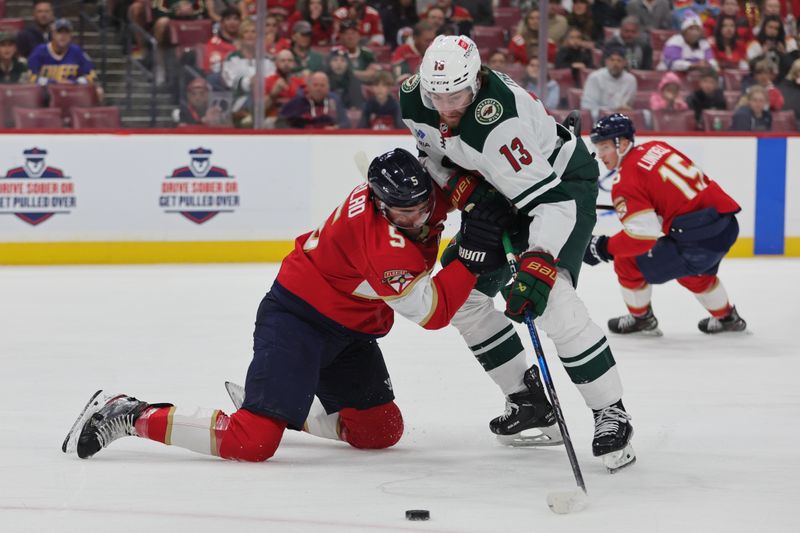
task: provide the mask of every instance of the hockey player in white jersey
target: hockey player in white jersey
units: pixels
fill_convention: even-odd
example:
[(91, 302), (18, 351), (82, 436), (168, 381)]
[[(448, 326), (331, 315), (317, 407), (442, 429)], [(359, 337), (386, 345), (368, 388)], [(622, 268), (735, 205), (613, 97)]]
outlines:
[[(630, 442), (633, 430), (621, 400), (622, 387), (616, 364), (603, 331), (593, 322), (575, 290), (584, 253), (595, 223), (598, 165), (581, 140), (547, 114), (543, 105), (504, 74), (482, 67), (476, 43), (464, 36), (439, 36), (426, 51), (418, 74), (403, 82), (400, 93), (403, 120), (416, 139), (421, 160), (438, 184), (449, 191), (451, 202), (459, 209), (479, 202), (494, 202), (499, 208), (514, 211), (516, 229), (513, 240), (521, 263), (516, 281), (502, 289), (507, 301), (505, 314), (494, 307), (492, 299), (511, 278), (508, 267), (481, 276), (468, 299), (452, 320), (476, 358), (507, 397), (505, 413), (490, 422), (490, 429), (508, 443), (520, 445), (557, 444), (561, 437), (535, 365), (529, 369), (522, 343), (508, 317), (521, 323), (527, 310), (555, 344), (559, 358), (594, 415), (593, 454), (602, 458), (610, 472), (634, 462), (636, 457)], [(448, 247), (441, 261), (445, 264), (454, 259), (456, 248)], [(522, 436), (522, 431), (537, 428), (535, 436)]]

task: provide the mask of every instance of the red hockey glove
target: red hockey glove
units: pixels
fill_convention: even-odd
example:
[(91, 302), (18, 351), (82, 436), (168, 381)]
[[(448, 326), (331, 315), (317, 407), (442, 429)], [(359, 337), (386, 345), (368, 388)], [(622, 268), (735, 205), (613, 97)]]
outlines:
[(505, 287), (502, 292), (507, 302), (505, 314), (514, 321), (523, 322), (526, 310), (530, 310), (534, 317), (542, 316), (546, 307), (550, 292), (556, 281), (557, 272), (556, 265), (558, 261), (549, 254), (542, 252), (526, 252), (521, 257), (518, 274), (515, 281)]
[(453, 173), (448, 180), (445, 192), (451, 205), (458, 210), (463, 211), (467, 205), (480, 203), (488, 199), (495, 198), (499, 194), (481, 176), (462, 170)]

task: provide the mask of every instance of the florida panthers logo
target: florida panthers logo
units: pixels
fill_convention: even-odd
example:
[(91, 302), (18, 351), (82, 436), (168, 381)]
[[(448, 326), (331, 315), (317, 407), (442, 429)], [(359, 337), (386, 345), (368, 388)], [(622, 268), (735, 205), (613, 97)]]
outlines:
[(403, 292), (414, 280), (415, 278), (413, 274), (406, 270), (390, 270), (384, 272), (383, 278), (382, 282), (390, 286), (393, 290), (399, 294)]

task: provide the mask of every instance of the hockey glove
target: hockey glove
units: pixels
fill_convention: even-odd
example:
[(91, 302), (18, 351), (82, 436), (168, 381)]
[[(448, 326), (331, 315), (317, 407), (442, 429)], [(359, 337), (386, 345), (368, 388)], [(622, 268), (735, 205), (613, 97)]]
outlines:
[(470, 271), (479, 275), (496, 270), (506, 264), (502, 241), (502, 232), (507, 231), (513, 219), (510, 204), (502, 199), (488, 201), (473, 207), (468, 211), (462, 213), (462, 219), (458, 252), (459, 258)]
[(613, 260), (613, 256), (608, 252), (608, 237), (603, 235), (593, 235), (584, 254), (583, 262), (591, 266), (595, 266), (601, 262), (606, 262)]
[(447, 182), (447, 186), (445, 192), (451, 205), (456, 209), (462, 211), (470, 204), (478, 204), (491, 199), (503, 197), (480, 176), (460, 169), (451, 175)]
[(526, 311), (530, 310), (534, 317), (540, 316), (544, 313), (551, 290), (556, 281), (557, 273), (556, 267), (557, 261), (549, 254), (542, 252), (526, 252), (520, 257), (519, 269), (515, 281), (503, 288), (502, 293), (507, 302), (505, 314), (514, 321), (523, 322)]

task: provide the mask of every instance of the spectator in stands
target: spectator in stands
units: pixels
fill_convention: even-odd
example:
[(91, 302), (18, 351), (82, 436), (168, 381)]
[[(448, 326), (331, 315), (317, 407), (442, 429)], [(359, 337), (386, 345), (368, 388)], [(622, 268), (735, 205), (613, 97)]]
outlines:
[(54, 16), (52, 4), (49, 0), (35, 0), (33, 3), (33, 10), (32, 14), (33, 24), (25, 27), (17, 36), (17, 52), (22, 57), (27, 58), (38, 45), (50, 42), (51, 26), (54, 21)]
[(567, 33), (561, 46), (558, 51), (555, 61), (555, 68), (571, 68), (576, 87), (580, 82), (582, 73), (588, 69), (594, 69), (592, 53), (593, 43), (587, 40), (578, 28), (571, 28)]
[(694, 110), (695, 118), (699, 129), (702, 129), (702, 112), (705, 110), (725, 110), (727, 107), (723, 92), (719, 85), (719, 77), (716, 71), (710, 68), (705, 68), (701, 73), (699, 80), (699, 88), (689, 95), (687, 102), (690, 108)]
[(561, 98), (559, 84), (554, 80), (547, 79), (546, 88), (546, 94), (542, 93), (541, 89), (538, 82), (539, 74), (539, 62), (536, 56), (531, 58), (526, 66), (520, 85), (525, 90), (534, 94), (541, 99), (544, 106), (549, 109), (555, 109), (559, 107)]
[[(163, 47), (168, 46), (169, 32), (169, 22), (172, 20), (196, 20), (208, 18), (208, 12), (206, 6), (205, 0), (154, 0), (153, 7), (153, 35), (157, 42)], [(134, 22), (141, 22), (140, 25), (144, 26), (145, 22), (145, 12), (142, 8), (142, 15), (138, 15), (139, 20), (134, 19)], [(141, 3), (139, 2), (131, 5), (131, 8)]]
[(455, 34), (460, 35), (470, 35), (472, 30), (473, 22), (470, 12), (466, 9), (458, 5), (453, 5), (453, 0), (436, 0), (435, 4), (429, 9), (438, 8), (442, 10), (445, 19), (444, 24), (455, 28)]
[(306, 82), (304, 77), (295, 75), (296, 67), (294, 56), (290, 50), (281, 50), (276, 56), (275, 62), (276, 68), (275, 72), (265, 78), (264, 85), (265, 97), (264, 104), (266, 117), (273, 120), (277, 117), (282, 106), (305, 88)]
[(548, 38), (557, 43), (562, 41), (569, 27), (566, 15), (566, 11), (560, 6), (560, 0), (549, 0), (548, 19)]
[[(758, 13), (758, 19), (753, 26), (753, 32), (756, 37), (759, 34), (763, 28), (763, 22), (766, 17), (777, 17), (783, 21), (783, 16), (781, 6), (781, 0), (763, 0), (763, 2)], [(785, 33), (791, 33), (790, 31)]]
[(794, 61), (785, 79), (779, 85), (779, 89), (783, 95), (784, 99), (783, 110), (790, 110), (794, 112), (799, 126), (800, 124), (800, 59)]
[(403, 129), (403, 125), (398, 101), (391, 93), (394, 88), (394, 79), (388, 71), (380, 71), (376, 76), (371, 86), (371, 95), (367, 100), (362, 110), (361, 122), (358, 127), (376, 130), (395, 129)]
[(625, 49), (617, 45), (609, 45), (604, 51), (605, 68), (596, 70), (589, 75), (584, 86), (581, 102), (581, 108), (590, 110), (594, 120), (598, 119), (601, 110), (615, 110), (622, 111), (631, 110), (637, 89), (637, 82), (635, 77), (626, 71), (627, 63)]
[(704, 26), (706, 36), (710, 37), (714, 35), (719, 24), (719, 20), (724, 16), (733, 17), (735, 21), (737, 40), (742, 42), (747, 43), (753, 39), (753, 35), (752, 28), (748, 19), (740, 14), (739, 0), (723, 0), (720, 15), (715, 19), (709, 19), (705, 21)]
[(352, 69), (347, 52), (342, 47), (334, 47), (329, 54), (325, 71), (328, 76), (330, 89), (331, 93), (335, 93), (338, 97), (345, 109), (362, 109), (364, 102), (361, 83), (355, 76)]
[(339, 35), (339, 41), (342, 48), (347, 52), (355, 77), (363, 83), (369, 83), (374, 77), (381, 67), (376, 62), (375, 55), (370, 49), (360, 46), (360, 34), (356, 22), (351, 20), (345, 20), (340, 24)]
[(480, 26), (494, 26), (495, 22), (493, 10), (493, 4), (492, 0), (458, 0), (458, 5), (466, 9), (470, 14), (474, 24)]
[(508, 65), (509, 63), (507, 55), (504, 51), (500, 49), (496, 49), (491, 52), (486, 63), (489, 68), (496, 71), (508, 74)]
[[(272, 14), (282, 22), (286, 20), (289, 15), (295, 11), (297, 0), (268, 0), (268, 13)], [(257, 7), (256, 0), (240, 0), (238, 7), (243, 19), (251, 19), (255, 21), (257, 14)]]
[(423, 20), (429, 23), (434, 29), (436, 35), (456, 35), (458, 31), (457, 27), (453, 24), (447, 22), (445, 12), (443, 9), (433, 4), (426, 12)]
[(681, 26), (681, 33), (674, 35), (667, 40), (663, 51), (662, 59), (659, 70), (670, 70), (679, 72), (710, 67), (718, 70), (718, 65), (709, 43), (703, 36), (702, 23), (699, 17), (689, 11)]
[(768, 107), (768, 103), (766, 91), (760, 85), (754, 85), (747, 90), (746, 97), (746, 103), (735, 110), (733, 115), (731, 127), (731, 131), (770, 131), (772, 127), (772, 117)]
[(280, 27), (280, 22), (279, 17), (272, 15), (267, 15), (265, 19), (265, 30), (264, 41), (266, 54), (273, 60), (279, 51), (285, 49), (290, 49), (292, 44), (290, 40), (281, 36)]
[(691, 14), (699, 18), (701, 22), (701, 28), (704, 20), (711, 19), (716, 19), (720, 12), (720, 4), (719, 0), (675, 0), (673, 3), (673, 11), (672, 16), (674, 29), (683, 29), (683, 22), (688, 15)]
[(768, 15), (763, 18), (757, 37), (747, 46), (747, 56), (748, 60), (763, 56), (767, 56), (778, 65), (780, 77), (784, 76), (793, 61), (798, 58), (798, 47), (795, 39), (786, 35), (780, 16), (776, 15)]
[(752, 86), (759, 85), (765, 90), (768, 98), (769, 107), (771, 111), (777, 111), (783, 109), (784, 101), (781, 91), (775, 87), (774, 82), (778, 77), (778, 66), (769, 57), (762, 57), (756, 59), (751, 62), (751, 75), (742, 80), (742, 89), (746, 91)]
[(416, 72), (422, 60), (423, 55), (436, 36), (436, 32), (433, 26), (429, 23), (425, 21), (420, 21), (415, 26), (413, 31), (412, 38), (409, 42), (398, 47), (393, 53), (391, 57), (391, 63), (395, 78), (399, 81), (401, 77), (406, 77)]
[(592, 15), (596, 25), (603, 27), (618, 27), (622, 19), (626, 16), (625, 5), (625, 1), (615, 0), (594, 0), (592, 7)]
[(577, 28), (593, 42), (602, 42), (604, 35), (603, 27), (595, 23), (594, 19), (591, 12), (591, 4), (590, 0), (573, 0), (572, 10), (567, 16), (567, 22), (570, 28)]
[(221, 21), (217, 31), (206, 44), (202, 61), (202, 67), (205, 73), (209, 73), (220, 74), (223, 62), (228, 55), (237, 50), (236, 40), (238, 36), (241, 23), (241, 16), (238, 10), (229, 6), (221, 14)]
[(746, 57), (747, 53), (746, 43), (738, 37), (736, 26), (736, 17), (722, 13), (718, 18), (715, 27), (714, 37), (711, 43), (713, 53), (720, 67), (724, 69), (746, 69), (748, 65)]
[(638, 19), (634, 16), (627, 16), (622, 21), (619, 30), (614, 35), (606, 44), (621, 46), (625, 49), (627, 63), (629, 69), (638, 70), (653, 70), (653, 64), (652, 58), (653, 52), (647, 36), (642, 34), (640, 25)]
[[(221, 68), (222, 79), (225, 87), (233, 90), (235, 99), (243, 96), (249, 97), (252, 92), (252, 80), (256, 73), (256, 42), (257, 36), (255, 23), (248, 19), (240, 24), (239, 31), (239, 48), (226, 57)], [(276, 68), (274, 62), (269, 58), (265, 56), (263, 68), (265, 77), (274, 73)]]
[[(509, 53), (516, 62), (527, 66), (529, 57), (538, 56), (538, 47), (540, 14), (538, 8), (532, 8), (525, 16), (521, 22), (517, 33), (510, 41), (508, 47)], [(557, 49), (554, 41), (548, 39), (548, 63), (554, 63)]]
[[(42, 86), (55, 83), (72, 84), (94, 84), (96, 76), (93, 63), (87, 54), (76, 44), (72, 43), (72, 24), (66, 17), (54, 21), (52, 39), (49, 43), (38, 45), (28, 58), (28, 65), (32, 75), (31, 80)], [(102, 99), (102, 89), (97, 85), (98, 99)]]
[(17, 39), (16, 31), (0, 29), (0, 84), (7, 84), (28, 83), (30, 80), (30, 72), (26, 60), (17, 54), (16, 37)]
[(311, 49), (312, 28), (310, 23), (301, 19), (292, 26), (291, 35), (291, 51), (294, 56), (296, 73), (306, 76), (311, 72), (316, 72), (324, 69), (324, 59), (321, 54)]
[(627, 3), (627, 15), (636, 17), (641, 25), (643, 32), (648, 33), (653, 29), (662, 30), (672, 29), (672, 11), (669, 0), (632, 0)]
[(283, 127), (305, 129), (309, 128), (320, 129), (349, 128), (348, 118), (343, 106), (336, 96), (330, 93), (328, 76), (323, 72), (315, 72), (309, 76), (305, 94), (296, 96), (282, 107), (279, 115), (278, 126)]
[(408, 32), (419, 21), (419, 17), (415, 0), (389, 0), (380, 11), (382, 23), (384, 29), (385, 43), (394, 49), (406, 41), (401, 36)]
[(207, 127), (224, 125), (225, 110), (219, 105), (212, 105), (210, 98), (210, 90), (209, 86), (205, 80), (201, 78), (194, 78), (187, 86), (186, 103), (182, 104), (179, 109), (175, 110), (173, 117), (179, 127), (194, 126), (203, 126)]
[(671, 111), (682, 111), (688, 109), (688, 105), (680, 95), (681, 80), (674, 72), (666, 72), (659, 83), (657, 92), (652, 92), (650, 100), (650, 111), (657, 111), (664, 110)]
[(329, 4), (327, 0), (299, 0), (297, 4), (297, 9), (288, 17), (287, 22), (290, 27), (298, 21), (303, 20), (308, 21), (312, 28), (311, 46), (327, 46), (332, 43), (333, 25), (333, 17), (329, 10)]
[(334, 34), (338, 39), (339, 26), (343, 21), (349, 19), (357, 22), (360, 35), (362, 40), (367, 43), (380, 46), (384, 44), (384, 35), (380, 15), (377, 10), (372, 7), (367, 5), (365, 0), (349, 0), (349, 5), (341, 7), (334, 12), (334, 21), (335, 27)]

